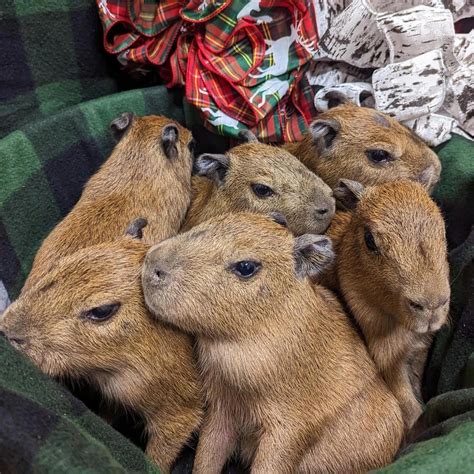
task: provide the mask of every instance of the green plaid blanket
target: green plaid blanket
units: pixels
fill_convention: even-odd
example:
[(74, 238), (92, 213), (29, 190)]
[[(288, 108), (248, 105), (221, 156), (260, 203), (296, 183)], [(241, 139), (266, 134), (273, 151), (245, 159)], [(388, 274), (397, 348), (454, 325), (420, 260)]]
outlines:
[[(123, 111), (165, 114), (189, 125), (193, 120), (193, 111), (183, 106), (181, 97), (160, 87), (122, 91), (129, 86), (116, 80), (117, 71), (110, 68), (100, 48), (100, 32), (94, 2), (82, 0), (47, 0), (40, 2), (6, 0), (0, 8), (0, 92), (1, 132), (4, 136), (0, 142), (0, 294), (4, 284), (11, 299), (16, 297), (29, 270), (34, 255), (41, 241), (79, 198), (83, 184), (109, 154), (113, 144), (107, 129), (110, 121)], [(397, 461), (379, 472), (453, 473), (472, 472), (474, 468), (474, 285), (473, 271), (474, 235), (472, 229), (474, 218), (474, 149), (471, 142), (457, 136), (437, 150), (443, 163), (442, 180), (434, 195), (446, 216), (450, 255), (452, 290), (451, 325), (441, 331), (436, 339), (425, 376), (424, 390), (428, 405), (410, 444)], [(97, 417), (60, 385), (44, 376), (0, 337), (0, 472), (158, 472), (145, 455), (128, 440)], [(201, 134), (201, 148), (214, 151), (225, 143)], [(175, 472), (190, 472), (190, 461), (186, 457)]]

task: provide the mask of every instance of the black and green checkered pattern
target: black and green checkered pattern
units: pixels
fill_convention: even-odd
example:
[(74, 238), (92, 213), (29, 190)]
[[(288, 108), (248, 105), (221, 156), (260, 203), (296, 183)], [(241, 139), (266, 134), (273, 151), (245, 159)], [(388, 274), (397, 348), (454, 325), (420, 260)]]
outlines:
[[(188, 124), (195, 121), (194, 111), (182, 106), (182, 97), (159, 86), (125, 91), (129, 86), (102, 51), (100, 27), (94, 0), (2, 0), (0, 7), (0, 131), (0, 218), (0, 279), (12, 299), (17, 296), (41, 241), (78, 200), (85, 182), (110, 153), (114, 143), (107, 129), (110, 121), (125, 110), (138, 114), (163, 114)], [(394, 464), (380, 471), (390, 473), (461, 473), (474, 471), (474, 231), (474, 148), (472, 143), (457, 136), (437, 149), (443, 164), (442, 178), (435, 195), (446, 217), (450, 254), (452, 291), (451, 326), (442, 330), (436, 339), (425, 378), (424, 391), (429, 403), (413, 443)], [(140, 450), (98, 418), (64, 389), (40, 373), (0, 337), (0, 472), (158, 472)], [(220, 139), (201, 134), (201, 151), (217, 151)], [(190, 472), (189, 459), (180, 464), (179, 472)]]
[(130, 86), (126, 75), (118, 75), (118, 64), (104, 52), (102, 46), (102, 27), (98, 17), (96, 3), (92, 0), (1, 0), (0, 8), (0, 137), (17, 128), (39, 118), (45, 117), (69, 107), (91, 99), (114, 93)]

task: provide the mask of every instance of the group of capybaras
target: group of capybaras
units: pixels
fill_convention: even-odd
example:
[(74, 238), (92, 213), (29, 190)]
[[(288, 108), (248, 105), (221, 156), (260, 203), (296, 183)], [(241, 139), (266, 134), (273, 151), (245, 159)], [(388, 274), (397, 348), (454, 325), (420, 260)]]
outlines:
[(440, 178), (441, 165), (435, 153), (401, 123), (372, 109), (343, 104), (321, 114), (311, 125), (303, 141), (278, 147), (259, 143), (250, 132), (241, 133), (242, 143), (223, 154), (194, 154), (192, 133), (166, 117), (123, 114), (110, 124), (118, 143), (109, 158), (88, 182), (78, 203), (42, 243), (21, 293), (0, 319), (0, 331), (44, 372), (56, 378), (84, 379), (96, 387), (108, 403), (138, 412), (145, 420), (148, 439), (146, 453), (167, 473), (193, 433), (199, 433), (193, 472), (201, 474), (220, 473), (228, 460), (236, 457), (255, 473), (359, 473), (390, 464), (422, 410), (420, 390), (422, 374), (433, 335), (447, 321), (450, 295), (445, 228), (442, 214), (429, 195)]

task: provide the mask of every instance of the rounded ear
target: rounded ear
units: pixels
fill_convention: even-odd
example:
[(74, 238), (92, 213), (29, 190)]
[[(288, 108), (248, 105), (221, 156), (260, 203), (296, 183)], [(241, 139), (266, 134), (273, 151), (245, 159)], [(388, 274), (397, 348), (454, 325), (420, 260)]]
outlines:
[(333, 119), (319, 119), (312, 122), (310, 126), (310, 131), (312, 135), (314, 143), (320, 153), (327, 149), (331, 146), (341, 127), (339, 122)]
[(163, 150), (168, 159), (174, 159), (178, 157), (178, 151), (177, 144), (179, 137), (179, 133), (178, 128), (175, 123), (171, 123), (163, 127), (162, 132), (161, 141)]
[(206, 153), (199, 156), (194, 160), (193, 174), (199, 176), (204, 176), (212, 180), (217, 184), (221, 184), (225, 181), (225, 176), (229, 167), (229, 158), (227, 155), (219, 154), (210, 154)]
[(278, 224), (286, 228), (288, 228), (288, 224), (287, 220), (284, 215), (278, 212), (272, 212), (268, 214), (268, 216), (269, 218)]
[(143, 228), (147, 226), (148, 222), (145, 218), (138, 218), (136, 219), (130, 223), (125, 232), (125, 236), (126, 235), (133, 237), (131, 238), (142, 239), (143, 235)]
[(295, 268), (297, 277), (302, 279), (306, 277), (312, 279), (319, 276), (334, 260), (335, 256), (330, 238), (323, 235), (305, 234), (295, 238), (294, 249)]
[(342, 205), (346, 209), (354, 209), (357, 205), (365, 190), (364, 186), (359, 182), (347, 179), (341, 179), (337, 187), (333, 191), (334, 196), (338, 204)]
[(238, 135), (239, 135), (240, 140), (245, 143), (256, 142), (258, 142), (258, 140), (256, 136), (249, 130), (241, 130)]
[(134, 119), (134, 114), (130, 112), (125, 112), (111, 122), (110, 127), (112, 133), (117, 143), (121, 139), (132, 123)]
[(439, 179), (439, 173), (436, 169), (434, 165), (430, 165), (424, 169), (420, 174), (417, 180), (430, 192)]

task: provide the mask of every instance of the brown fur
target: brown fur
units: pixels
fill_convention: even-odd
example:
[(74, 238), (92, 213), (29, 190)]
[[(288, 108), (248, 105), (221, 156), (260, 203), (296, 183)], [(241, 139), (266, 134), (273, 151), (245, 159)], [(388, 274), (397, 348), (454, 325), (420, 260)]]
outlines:
[[(143, 285), (146, 304), (156, 316), (197, 337), (198, 360), (207, 397), (207, 412), (200, 436), (194, 468), (194, 473), (219, 474), (226, 460), (239, 446), (241, 457), (252, 465), (252, 473), (317, 473), (365, 472), (390, 462), (400, 443), (403, 427), (399, 406), (379, 375), (363, 344), (334, 296), (322, 287), (313, 287), (306, 276), (321, 270), (333, 255), (329, 239), (323, 236), (306, 235), (294, 238), (287, 229), (263, 216), (240, 213), (213, 219), (152, 248), (146, 258), (143, 271)], [(233, 264), (243, 260), (259, 261), (262, 267), (253, 277), (243, 280), (232, 272)]]
[[(182, 231), (188, 230), (194, 226), (212, 217), (233, 212), (254, 212), (260, 214), (275, 212), (281, 213), (287, 218), (289, 229), (299, 235), (309, 232), (322, 233), (328, 227), (335, 210), (335, 204), (331, 189), (319, 178), (303, 166), (294, 156), (279, 148), (253, 142), (234, 147), (221, 159), (228, 162), (227, 169), (222, 171), (226, 175), (222, 178), (205, 171), (212, 179), (208, 179), (197, 176), (192, 178), (193, 198)], [(258, 197), (252, 190), (252, 184), (263, 184), (273, 189), (274, 195), (264, 198)], [(328, 210), (323, 216), (317, 212), (323, 209)], [(199, 167), (200, 156), (196, 161), (195, 167)]]
[[(178, 233), (190, 202), (192, 157), (187, 145), (193, 140), (189, 131), (164, 117), (156, 116), (134, 117), (132, 122), (108, 159), (86, 185), (80, 199), (71, 211), (54, 229), (44, 241), (35, 258), (31, 272), (25, 284), (24, 291), (32, 287), (43, 275), (47, 274), (59, 258), (69, 255), (82, 248), (112, 240), (120, 236), (128, 223), (138, 215), (148, 219), (148, 225), (144, 232), (144, 241), (151, 244)], [(170, 123), (176, 125), (178, 131), (177, 156), (172, 158), (166, 157), (162, 135), (164, 127)]]
[[(134, 409), (145, 418), (149, 440), (146, 451), (160, 467), (167, 471), (192, 432), (200, 423), (202, 411), (196, 371), (192, 357), (192, 344), (189, 337), (153, 320), (144, 305), (140, 281), (141, 264), (149, 246), (129, 237), (124, 237), (118, 241), (83, 249), (71, 256), (64, 257), (49, 274), (41, 279), (8, 308), (0, 322), (0, 326), (14, 346), (29, 356), (40, 369), (51, 376), (86, 379), (99, 388), (107, 400)], [(83, 316), (88, 309), (117, 302), (121, 303), (119, 310), (110, 320), (95, 323)]]
[[(328, 233), (333, 240), (337, 256), (334, 271), (323, 279), (329, 287), (340, 291), (361, 328), (367, 343), (369, 351), (389, 386), (400, 402), (407, 428), (411, 427), (421, 412), (421, 406), (414, 394), (409, 380), (415, 383), (415, 391), (418, 396), (421, 374), (432, 334), (445, 324), (447, 319), (450, 292), (444, 222), (440, 212), (421, 185), (407, 180), (366, 188), (353, 212), (337, 212)], [(366, 228), (371, 231), (378, 249), (377, 254), (368, 250), (364, 237)], [(419, 309), (410, 307), (410, 300), (424, 307)]]
[[(372, 185), (404, 178), (421, 181), (431, 191), (439, 179), (441, 168), (440, 161), (434, 152), (410, 130), (389, 116), (369, 108), (359, 107), (352, 104), (344, 104), (319, 115), (316, 121), (311, 126), (310, 131), (301, 142), (289, 144), (283, 146), (298, 158), (330, 186), (334, 188), (342, 178), (358, 181), (365, 185)], [(367, 158), (366, 151), (380, 149), (391, 153), (395, 160), (376, 165)], [(333, 141), (324, 142), (328, 132), (336, 133)], [(322, 127), (326, 122), (329, 127)]]

